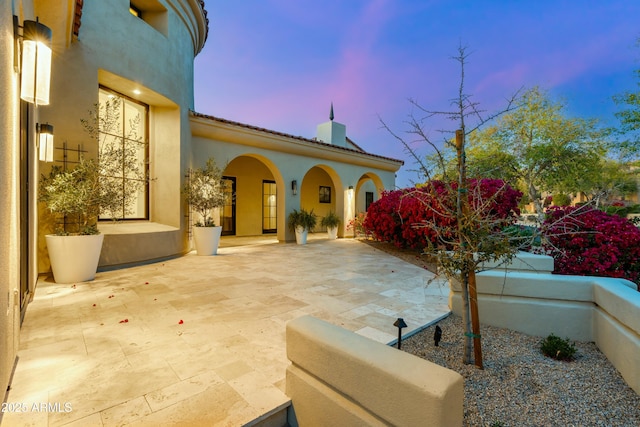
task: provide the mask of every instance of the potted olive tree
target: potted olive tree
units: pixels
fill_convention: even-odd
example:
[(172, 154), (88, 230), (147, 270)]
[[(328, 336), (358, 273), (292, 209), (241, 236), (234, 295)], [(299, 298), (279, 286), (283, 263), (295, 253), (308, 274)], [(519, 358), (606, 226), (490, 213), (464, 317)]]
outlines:
[(193, 228), (193, 232), (197, 255), (216, 255), (218, 249), (222, 228), (221, 226), (216, 226), (215, 222), (212, 216), (214, 209), (224, 206), (225, 200), (224, 182), (222, 178), (222, 170), (217, 166), (214, 158), (208, 158), (205, 168), (195, 168), (189, 169), (189, 178), (185, 184), (183, 191), (187, 202), (191, 208), (199, 214), (200, 218), (195, 224)]
[[(116, 100), (96, 105), (90, 113), (90, 120), (80, 120), (84, 128), (97, 145), (98, 159), (86, 159), (82, 156), (74, 167), (66, 168), (54, 165), (48, 174), (43, 174), (40, 179), (38, 199), (45, 204), (55, 231), (45, 236), (54, 280), (58, 283), (70, 283), (92, 280), (96, 273), (104, 236), (98, 229), (98, 217), (115, 219), (129, 212), (136, 195), (146, 179), (146, 170), (136, 157), (136, 147), (129, 145), (125, 147), (113, 138), (111, 130), (118, 125), (121, 108), (121, 103)], [(131, 179), (126, 182), (113, 178), (113, 171), (118, 171)], [(136, 127), (136, 120), (131, 120), (130, 127)]]
[(298, 211), (294, 209), (288, 216), (288, 225), (290, 230), (295, 232), (297, 244), (305, 245), (307, 241), (308, 232), (316, 226), (317, 218), (312, 209), (311, 211), (306, 211), (305, 209), (301, 209)]
[(337, 233), (340, 222), (340, 218), (331, 210), (327, 215), (322, 218), (321, 222), (321, 226), (326, 227), (329, 239), (333, 240), (337, 238)]

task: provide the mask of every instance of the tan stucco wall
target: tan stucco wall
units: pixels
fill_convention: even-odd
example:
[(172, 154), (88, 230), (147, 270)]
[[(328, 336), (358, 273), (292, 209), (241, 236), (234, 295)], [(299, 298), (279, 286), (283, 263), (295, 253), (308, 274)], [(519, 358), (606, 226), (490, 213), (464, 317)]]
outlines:
[(13, 38), (12, 17), (14, 13), (11, 2), (0, 2), (0, 49), (3, 53), (3, 60), (0, 64), (0, 219), (0, 234), (2, 241), (0, 245), (0, 386), (2, 401), (8, 385), (16, 354), (19, 329), (19, 307), (14, 290), (19, 288), (19, 263), (19, 245), (18, 222), (19, 212), (17, 200), (19, 185), (16, 174), (18, 164), (19, 130), (18, 113), (17, 74), (14, 70), (13, 63), (14, 42)]
[[(79, 39), (73, 42), (69, 34), (74, 2), (61, 0), (52, 1), (36, 0), (41, 21), (51, 27), (53, 34), (53, 56), (51, 91), (51, 105), (41, 108), (41, 120), (54, 125), (57, 147), (65, 140), (74, 148), (81, 143), (91, 157), (97, 148), (95, 141), (89, 140), (80, 123), (98, 100), (98, 86), (102, 85), (149, 105), (149, 167), (151, 181), (149, 185), (149, 221), (161, 226), (173, 227), (177, 232), (155, 231), (158, 227), (141, 224), (139, 230), (127, 223), (120, 228), (110, 225), (99, 228), (106, 234), (100, 268), (178, 255), (188, 251), (185, 214), (180, 192), (186, 169), (190, 163), (190, 145), (189, 110), (193, 108), (193, 59), (204, 43), (206, 22), (199, 10), (199, 0), (163, 0), (159, 3), (166, 7), (165, 22), (159, 30), (129, 13), (129, 1), (117, 0), (84, 2)], [(51, 230), (41, 229), (39, 270), (45, 272), (49, 268), (43, 236)], [(147, 239), (148, 244), (129, 244), (139, 239)], [(41, 162), (42, 171), (46, 172), (50, 166)], [(62, 151), (56, 150), (59, 159)]]
[(385, 425), (404, 426), (461, 426), (463, 419), (463, 379), (458, 373), (310, 316), (305, 316), (288, 322), (286, 329), (287, 356), (291, 362), (286, 375), (286, 393), (291, 398), (297, 424), (301, 426), (381, 426)]
[[(514, 263), (495, 270), (486, 271), (476, 274), (480, 323), (506, 328), (536, 336), (545, 337), (552, 333), (558, 336), (583, 341), (594, 341), (621, 374), (625, 380), (636, 392), (640, 394), (640, 366), (638, 357), (640, 350), (640, 293), (632, 282), (621, 279), (581, 276), (550, 275), (549, 263), (553, 267), (553, 258), (521, 253)], [(462, 315), (461, 287), (457, 282), (452, 282), (449, 304), (454, 313)], [(548, 258), (545, 263), (541, 258)]]
[[(347, 221), (355, 215), (355, 198), (348, 198), (349, 186), (356, 188), (363, 176), (373, 176), (378, 188), (387, 189), (394, 187), (396, 171), (400, 165), (389, 160), (293, 140), (283, 136), (279, 136), (240, 127), (222, 124), (198, 117), (192, 117), (192, 158), (203, 161), (212, 155), (218, 164), (225, 164), (240, 156), (250, 156), (260, 160), (271, 172), (277, 185), (278, 199), (278, 229), (277, 236), (280, 241), (291, 241), (296, 238), (286, 225), (286, 218), (293, 209), (314, 209), (315, 213), (324, 215), (326, 208), (318, 202), (318, 186), (326, 184), (332, 187), (332, 201), (331, 208), (344, 220), (338, 236), (343, 236)], [(298, 184), (298, 195), (292, 195), (291, 183), (294, 179)]]

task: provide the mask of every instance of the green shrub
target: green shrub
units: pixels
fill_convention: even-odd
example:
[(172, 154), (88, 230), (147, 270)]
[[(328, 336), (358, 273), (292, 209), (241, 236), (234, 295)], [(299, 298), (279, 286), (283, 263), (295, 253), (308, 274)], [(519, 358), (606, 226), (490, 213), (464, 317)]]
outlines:
[(553, 204), (557, 206), (569, 206), (571, 203), (571, 197), (566, 194), (561, 193), (557, 194), (554, 194), (552, 200), (553, 200)]
[(570, 361), (574, 359), (577, 350), (574, 344), (570, 342), (568, 338), (562, 339), (552, 334), (551, 334), (541, 342), (541, 351), (545, 356), (560, 360)]

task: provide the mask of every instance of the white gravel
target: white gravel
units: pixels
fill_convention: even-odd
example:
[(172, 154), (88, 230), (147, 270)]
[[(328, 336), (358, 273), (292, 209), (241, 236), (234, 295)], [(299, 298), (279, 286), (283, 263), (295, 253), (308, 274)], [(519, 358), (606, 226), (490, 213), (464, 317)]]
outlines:
[(577, 349), (576, 360), (569, 362), (558, 361), (544, 356), (540, 351), (541, 337), (534, 337), (504, 329), (481, 325), (484, 370), (462, 363), (463, 349), (463, 333), (461, 317), (452, 315), (438, 322), (443, 331), (440, 347), (434, 347), (434, 325), (411, 337), (402, 341), (402, 350), (459, 372), (465, 380), (464, 423), (468, 426), (640, 426), (640, 397), (624, 381), (619, 373), (592, 342), (574, 342)]

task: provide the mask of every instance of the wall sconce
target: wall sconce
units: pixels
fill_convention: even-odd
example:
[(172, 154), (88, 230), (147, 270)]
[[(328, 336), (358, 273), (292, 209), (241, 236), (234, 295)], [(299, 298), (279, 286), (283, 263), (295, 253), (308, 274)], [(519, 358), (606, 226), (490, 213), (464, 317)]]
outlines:
[(354, 188), (351, 184), (348, 188), (349, 190), (353, 190)]
[(39, 149), (39, 160), (46, 162), (53, 162), (53, 153), (54, 145), (53, 130), (53, 126), (47, 123), (48, 124), (37, 124), (36, 127), (38, 133)]
[[(18, 17), (13, 15), (14, 33), (14, 38), (17, 44), (20, 38), (22, 39), (22, 47), (21, 51), (22, 63), (20, 70), (21, 74), (21, 98), (30, 103), (37, 105), (49, 105), (50, 80), (51, 74), (51, 59), (52, 55), (51, 50), (52, 32), (50, 28), (40, 23), (36, 17), (36, 21), (25, 20), (22, 28), (18, 23)], [(14, 56), (14, 65), (18, 65), (18, 58)], [(19, 48), (14, 49), (14, 55), (18, 54)], [(19, 33), (19, 27), (23, 30), (21, 36)]]
[(292, 180), (291, 185), (292, 194), (295, 195), (297, 195), (298, 188), (297, 185), (297, 180)]

